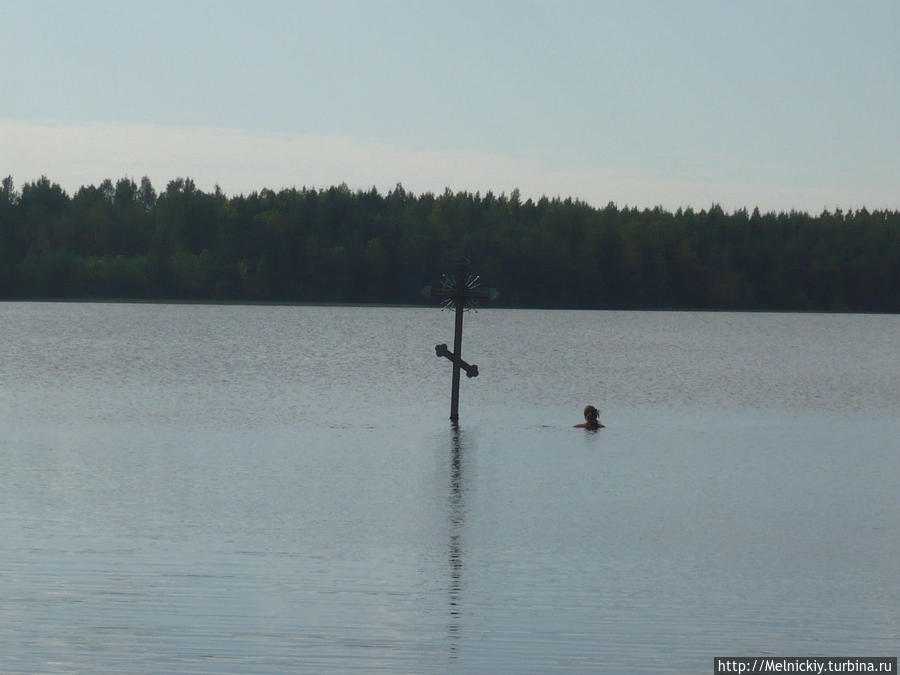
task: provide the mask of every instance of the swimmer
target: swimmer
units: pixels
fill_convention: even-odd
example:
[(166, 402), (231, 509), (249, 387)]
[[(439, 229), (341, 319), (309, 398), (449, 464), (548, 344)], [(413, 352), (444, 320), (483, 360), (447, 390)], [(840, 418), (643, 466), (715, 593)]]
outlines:
[(599, 412), (597, 408), (591, 405), (587, 405), (584, 409), (583, 414), (584, 414), (585, 422), (580, 424), (572, 425), (576, 428), (582, 428), (590, 430), (595, 430), (606, 427), (599, 420)]

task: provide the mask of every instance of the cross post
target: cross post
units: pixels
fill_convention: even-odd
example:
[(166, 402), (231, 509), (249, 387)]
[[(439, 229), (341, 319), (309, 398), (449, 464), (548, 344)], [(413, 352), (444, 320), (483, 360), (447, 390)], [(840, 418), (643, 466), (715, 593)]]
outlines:
[(450, 419), (456, 423), (458, 419), (460, 371), (465, 369), (467, 377), (478, 377), (478, 365), (469, 364), (462, 359), (461, 352), (463, 317), (467, 304), (473, 301), (494, 299), (498, 295), (495, 290), (483, 290), (477, 288), (477, 280), (471, 280), (467, 277), (468, 259), (462, 257), (456, 260), (456, 273), (453, 285), (445, 284), (444, 288), (433, 288), (426, 286), (422, 291), (423, 296), (443, 298), (448, 305), (455, 308), (454, 346), (451, 353), (446, 344), (435, 345), (436, 356), (445, 357), (453, 363), (453, 370), (451, 396), (451, 412)]

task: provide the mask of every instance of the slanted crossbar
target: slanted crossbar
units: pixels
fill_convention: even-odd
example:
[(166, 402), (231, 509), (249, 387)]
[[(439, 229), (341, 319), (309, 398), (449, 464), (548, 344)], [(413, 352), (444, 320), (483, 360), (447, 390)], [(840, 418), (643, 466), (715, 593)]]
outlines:
[(460, 358), (457, 358), (448, 348), (447, 344), (440, 344), (435, 347), (437, 356), (441, 356), (445, 357), (458, 366), (466, 372), (467, 377), (471, 378), (479, 376), (478, 366), (474, 364), (469, 364)]

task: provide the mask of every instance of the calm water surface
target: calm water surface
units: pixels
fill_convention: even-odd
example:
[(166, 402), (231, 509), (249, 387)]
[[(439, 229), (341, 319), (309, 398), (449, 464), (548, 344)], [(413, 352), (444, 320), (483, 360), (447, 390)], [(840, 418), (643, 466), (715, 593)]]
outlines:
[[(450, 364), (434, 355), (433, 344), (452, 341), (452, 315), (433, 309), (18, 303), (0, 303), (0, 672), (249, 673), (345, 671), (711, 672), (714, 655), (896, 655), (900, 646), (900, 443), (900, 316), (486, 310), (466, 316), (464, 356), (482, 370), (478, 379), (463, 378), (459, 429), (448, 424)], [(585, 403), (596, 403), (608, 428), (594, 433), (571, 428)]]

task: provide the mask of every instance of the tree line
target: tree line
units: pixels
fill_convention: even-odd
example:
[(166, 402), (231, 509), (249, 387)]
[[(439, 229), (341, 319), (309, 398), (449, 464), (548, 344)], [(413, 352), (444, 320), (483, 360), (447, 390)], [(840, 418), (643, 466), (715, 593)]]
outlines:
[(725, 211), (716, 204), (705, 210), (619, 207), (612, 202), (600, 209), (577, 199), (522, 199), (518, 190), (507, 194), (456, 192), (412, 194), (399, 185), (384, 194), (375, 189), (352, 191), (346, 186), (261, 191), (227, 197), (219, 188), (205, 193), (189, 178), (176, 178), (159, 194), (148, 178), (109, 180), (81, 188), (72, 196), (45, 176), (17, 188), (8, 176), (0, 188), (0, 298), (149, 299), (248, 301), (409, 303), (418, 301), (417, 290), (453, 271), (455, 257), (467, 255), (483, 278), (502, 292), (499, 304), (520, 307), (615, 308), (689, 308), (900, 312), (900, 211), (824, 211), (816, 217), (804, 212)]

